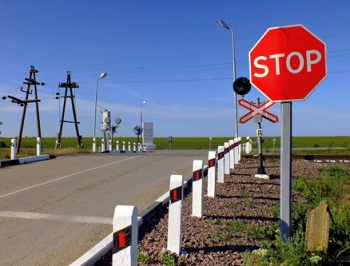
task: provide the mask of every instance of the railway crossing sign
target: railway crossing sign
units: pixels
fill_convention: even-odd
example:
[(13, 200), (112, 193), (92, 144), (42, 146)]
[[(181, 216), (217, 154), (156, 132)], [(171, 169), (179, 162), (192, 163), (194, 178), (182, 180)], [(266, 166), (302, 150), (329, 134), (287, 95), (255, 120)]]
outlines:
[(250, 81), (259, 91), (272, 101), (276, 102), (305, 100), (327, 76), (326, 55), (326, 44), (302, 25), (293, 25), (291, 26), (269, 28), (255, 45), (249, 53)]
[(270, 107), (272, 107), (275, 103), (268, 100), (259, 105), (257, 105), (244, 99), (239, 99), (241, 100), (238, 100), (239, 105), (249, 110), (249, 112), (240, 118), (239, 121), (242, 125), (243, 124), (254, 118), (255, 115), (261, 115), (266, 119), (274, 123), (278, 122), (279, 120), (277, 116), (267, 111)]

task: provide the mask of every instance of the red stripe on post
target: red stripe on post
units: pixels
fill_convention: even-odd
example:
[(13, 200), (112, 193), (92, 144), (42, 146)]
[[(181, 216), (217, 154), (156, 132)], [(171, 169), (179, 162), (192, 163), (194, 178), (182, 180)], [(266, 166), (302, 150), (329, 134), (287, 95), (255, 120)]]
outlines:
[(123, 229), (113, 233), (113, 248), (112, 250), (113, 254), (114, 254), (126, 248), (131, 245), (131, 225)]
[(173, 194), (173, 200), (176, 200), (174, 201), (178, 200), (178, 197), (177, 192), (178, 191), (174, 190), (172, 196)]
[(202, 170), (200, 169), (194, 172), (193, 173), (193, 177), (194, 181), (200, 180), (202, 177)]
[(208, 162), (208, 166), (210, 167), (214, 167), (215, 165), (215, 159), (210, 159)]
[(182, 199), (182, 187), (177, 187), (179, 188), (175, 188), (171, 190), (170, 191), (170, 202), (173, 203), (178, 201)]
[(222, 159), (224, 156), (224, 152), (220, 152), (218, 155), (218, 159)]
[(125, 247), (126, 243), (125, 245), (125, 232), (120, 232), (118, 238), (119, 236), (119, 247)]

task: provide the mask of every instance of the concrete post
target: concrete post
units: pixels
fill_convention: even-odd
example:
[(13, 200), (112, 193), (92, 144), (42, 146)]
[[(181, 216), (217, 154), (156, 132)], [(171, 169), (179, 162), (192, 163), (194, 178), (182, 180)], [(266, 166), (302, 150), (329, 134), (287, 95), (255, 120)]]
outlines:
[(238, 159), (239, 157), (238, 162), (242, 161), (241, 160), (242, 151), (242, 147), (241, 143), (242, 145), (241, 137), (238, 137), (238, 146), (239, 144), (238, 148), (239, 146), (238, 154), (239, 152), (239, 156)]
[(116, 149), (118, 152), (119, 148), (119, 141), (117, 139), (116, 144)]
[(246, 142), (245, 153), (250, 153), (251, 149), (251, 145), (249, 136), (246, 137)]
[(11, 139), (11, 157), (12, 161), (14, 159), (16, 159), (17, 149), (16, 139)]
[(179, 255), (180, 254), (182, 238), (182, 218), (183, 196), (183, 184), (184, 180), (183, 175), (171, 175), (170, 182), (170, 193), (169, 198), (170, 200), (169, 207), (168, 230), (167, 249), (168, 250), (175, 253)]
[(96, 152), (96, 140), (97, 139), (93, 138), (93, 149), (92, 147), (93, 152)]
[(217, 152), (215, 151), (209, 151), (208, 156), (208, 186), (207, 190), (208, 196), (209, 197), (215, 198), (216, 194), (216, 160)]
[(224, 145), (224, 174), (230, 174), (230, 170), (229, 165), (230, 161), (229, 146), (229, 142), (225, 142)]
[(229, 140), (229, 150), (230, 148), (229, 156), (230, 160), (229, 167), (230, 169), (234, 169), (234, 140)]
[(217, 165), (217, 182), (222, 183), (224, 183), (224, 146), (218, 146), (218, 152), (217, 150), (218, 156)]
[(234, 138), (234, 164), (238, 164), (239, 160), (239, 142), (238, 138)]
[(37, 153), (36, 151), (37, 156), (40, 156), (41, 154), (41, 145), (42, 147), (41, 142), (41, 138), (39, 137), (37, 137), (37, 143), (36, 147)]
[(137, 252), (138, 242), (138, 217), (137, 219), (138, 212), (135, 206), (122, 205), (118, 205), (115, 209), (113, 220), (113, 247), (112, 251), (113, 257), (113, 261), (112, 259), (113, 266), (138, 266), (138, 256)]
[(203, 160), (194, 160), (193, 163), (193, 174), (192, 195), (192, 216), (202, 218), (203, 214)]
[(104, 138), (102, 138), (101, 141), (101, 152), (104, 152), (105, 150), (104, 151), (105, 147)]

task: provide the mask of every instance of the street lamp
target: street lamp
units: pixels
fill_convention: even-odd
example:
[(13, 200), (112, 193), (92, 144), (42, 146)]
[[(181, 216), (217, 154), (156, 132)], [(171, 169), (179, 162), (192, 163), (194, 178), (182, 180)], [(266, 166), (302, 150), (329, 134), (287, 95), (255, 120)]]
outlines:
[(143, 146), (143, 141), (142, 134), (143, 130), (142, 121), (142, 110), (143, 104), (146, 104), (147, 100), (144, 100), (141, 105), (141, 129), (140, 134), (141, 132), (141, 143)]
[[(219, 20), (216, 20), (219, 25), (228, 30), (231, 31), (232, 35), (232, 63), (233, 79), (233, 83), (236, 79), (236, 64), (235, 51), (234, 32), (234, 31), (221, 20), (217, 19)], [(238, 93), (234, 92), (234, 101), (235, 105), (234, 109), (235, 123), (235, 137), (238, 138), (238, 125), (237, 99), (237, 94)]]
[(107, 75), (107, 73), (102, 73), (97, 80), (96, 84), (95, 97), (94, 115), (94, 119), (93, 136), (93, 152), (96, 152), (96, 118), (97, 106), (97, 102), (98, 86), (98, 81), (101, 79), (106, 77)]

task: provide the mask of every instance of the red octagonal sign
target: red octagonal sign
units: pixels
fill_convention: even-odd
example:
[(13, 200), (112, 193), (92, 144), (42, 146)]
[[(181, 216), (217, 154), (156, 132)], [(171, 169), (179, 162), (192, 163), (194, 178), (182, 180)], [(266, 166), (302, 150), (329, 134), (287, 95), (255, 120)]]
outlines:
[(249, 53), (250, 75), (250, 82), (269, 99), (274, 102), (293, 101), (305, 100), (311, 93), (327, 76), (326, 55), (326, 44), (318, 38), (302, 25), (269, 28), (252, 49)]

